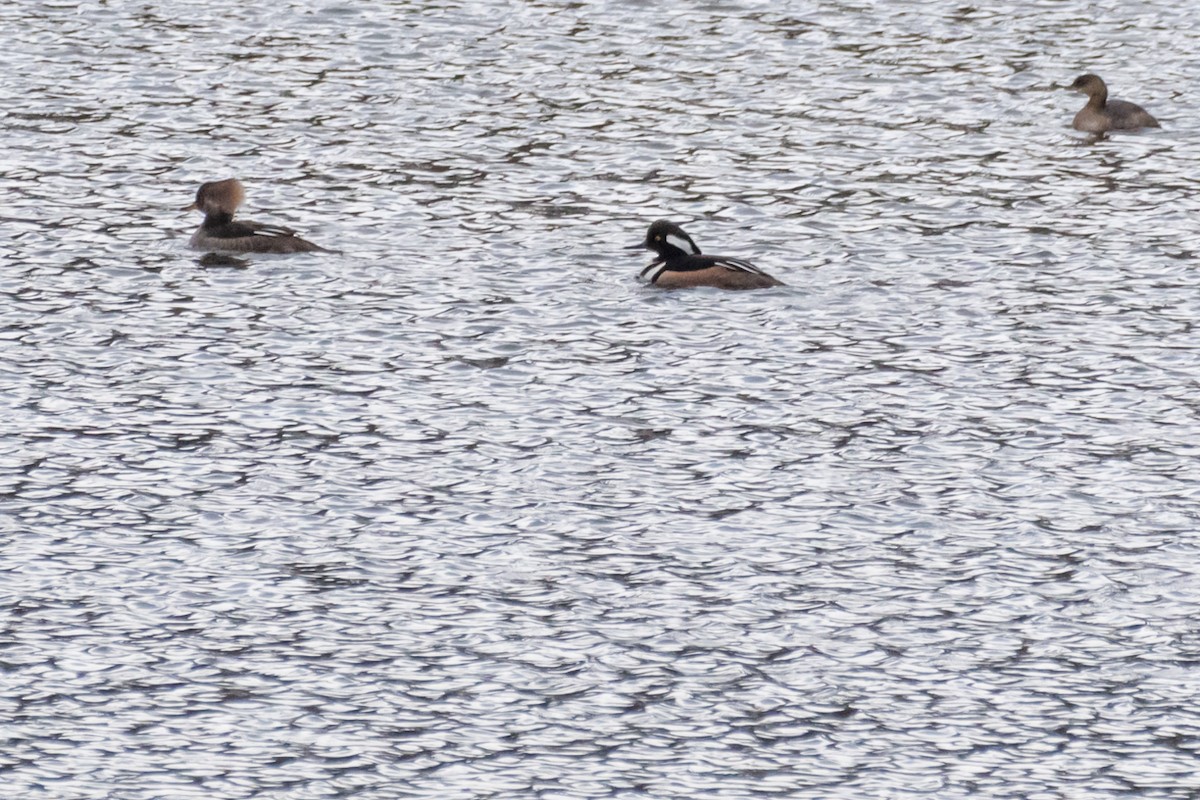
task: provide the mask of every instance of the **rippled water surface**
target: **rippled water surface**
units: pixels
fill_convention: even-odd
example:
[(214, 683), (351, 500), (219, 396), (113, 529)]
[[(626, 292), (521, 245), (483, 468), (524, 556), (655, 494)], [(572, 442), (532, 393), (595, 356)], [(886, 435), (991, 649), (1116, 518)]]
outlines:
[[(1196, 344), (1200, 51), (1194, 10), (1184, 3), (705, 3), (119, 3), (62, 1), (1, 4), (0, 313), (0, 784), (17, 800), (320, 798), (1193, 798), (1200, 782), (1200, 349)], [(200, 182), (234, 175), (248, 185), (247, 214), (296, 227), (342, 254), (213, 262), (184, 247), (198, 219), (181, 213)], [(648, 257), (623, 251), (658, 217), (680, 220), (705, 249), (751, 258), (789, 286), (757, 293), (660, 292), (633, 279)], [(1164, 129), (1091, 140), (1067, 127), (1083, 99), (1062, 88), (1086, 70), (1160, 117)]]

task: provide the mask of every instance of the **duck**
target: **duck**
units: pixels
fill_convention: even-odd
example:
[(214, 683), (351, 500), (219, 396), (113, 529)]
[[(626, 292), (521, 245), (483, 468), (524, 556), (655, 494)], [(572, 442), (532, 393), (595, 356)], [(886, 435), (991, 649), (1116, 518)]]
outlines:
[(199, 210), (205, 214), (204, 221), (188, 242), (191, 249), (239, 253), (261, 253), (284, 254), (314, 252), (333, 252), (300, 237), (290, 228), (244, 220), (235, 221), (233, 217), (245, 196), (244, 186), (235, 177), (222, 180), (203, 183), (198, 189), (194, 202), (183, 211)]
[(1141, 128), (1157, 128), (1161, 125), (1155, 118), (1138, 105), (1120, 100), (1107, 100), (1108, 91), (1105, 82), (1096, 74), (1085, 74), (1078, 77), (1071, 85), (1071, 89), (1088, 95), (1088, 103), (1074, 116), (1073, 129), (1094, 133), (1101, 133), (1113, 130), (1133, 130)]
[(654, 286), (668, 289), (705, 286), (731, 290), (757, 289), (784, 286), (783, 282), (766, 273), (753, 264), (742, 259), (713, 255), (704, 255), (691, 237), (677, 224), (667, 220), (657, 220), (650, 225), (643, 242), (626, 248), (630, 250), (650, 249), (659, 256), (641, 272), (639, 277)]

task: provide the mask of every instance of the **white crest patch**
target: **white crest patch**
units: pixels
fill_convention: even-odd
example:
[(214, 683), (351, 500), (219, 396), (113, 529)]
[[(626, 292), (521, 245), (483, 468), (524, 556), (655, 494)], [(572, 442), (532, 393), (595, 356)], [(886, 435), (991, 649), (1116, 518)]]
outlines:
[(686, 253), (692, 254), (694, 251), (692, 243), (674, 233), (671, 233), (666, 236), (666, 242), (680, 249)]

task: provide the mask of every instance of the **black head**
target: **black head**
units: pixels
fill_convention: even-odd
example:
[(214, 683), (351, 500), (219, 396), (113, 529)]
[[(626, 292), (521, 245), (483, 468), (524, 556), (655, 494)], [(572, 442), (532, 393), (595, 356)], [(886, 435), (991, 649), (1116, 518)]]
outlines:
[(649, 249), (655, 251), (661, 258), (676, 257), (683, 255), (701, 255), (701, 250), (686, 232), (678, 225), (666, 220), (658, 220), (649, 226), (644, 242), (627, 249)]

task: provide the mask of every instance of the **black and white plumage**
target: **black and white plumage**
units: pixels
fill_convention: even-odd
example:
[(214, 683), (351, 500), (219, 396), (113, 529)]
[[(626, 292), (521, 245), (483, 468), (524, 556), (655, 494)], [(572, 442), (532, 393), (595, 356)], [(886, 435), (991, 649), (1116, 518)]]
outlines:
[(640, 277), (653, 285), (665, 288), (677, 288), (707, 286), (731, 290), (765, 288), (783, 285), (781, 281), (767, 274), (750, 262), (742, 259), (715, 255), (704, 255), (691, 237), (678, 225), (666, 220), (659, 220), (651, 224), (643, 242), (628, 249), (650, 249), (659, 256), (641, 272)]

